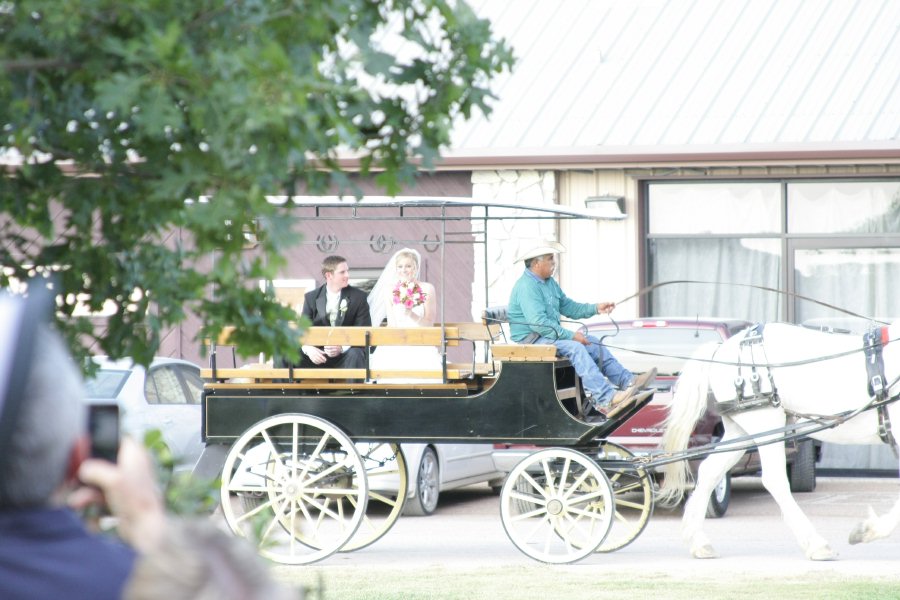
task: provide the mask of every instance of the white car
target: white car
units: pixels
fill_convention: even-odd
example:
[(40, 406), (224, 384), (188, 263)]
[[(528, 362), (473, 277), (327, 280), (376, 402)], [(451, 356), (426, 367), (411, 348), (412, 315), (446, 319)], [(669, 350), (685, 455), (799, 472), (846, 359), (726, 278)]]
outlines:
[(415, 444), (407, 443), (401, 445), (408, 466), (409, 478), (409, 491), (404, 511), (406, 515), (424, 516), (432, 514), (437, 508), (440, 492), (478, 483), (486, 482), (493, 489), (499, 493), (507, 473), (496, 469), (493, 456), (493, 444)]
[(130, 359), (112, 360), (105, 357), (93, 357), (99, 368), (95, 375), (86, 382), (88, 403), (117, 403), (120, 410), (120, 433), (127, 434), (141, 442), (147, 430), (158, 429), (173, 455), (177, 469), (190, 469), (196, 462), (203, 448), (200, 437), (201, 416), (200, 398), (203, 387), (203, 381), (200, 376), (200, 367), (188, 361), (168, 358), (155, 358), (148, 369), (133, 364)]
[[(507, 473), (496, 470), (493, 458), (493, 444), (428, 444), (408, 443), (400, 445), (406, 461), (408, 490), (403, 515), (428, 516), (436, 511), (440, 492), (473, 484), (486, 483), (498, 493)], [(242, 502), (247, 510), (254, 509), (265, 495), (267, 482), (273, 479), (270, 470), (275, 466), (267, 444), (260, 443), (243, 452), (232, 479), (239, 487), (259, 488), (259, 492), (242, 492)], [(367, 468), (369, 488), (377, 491), (379, 497), (396, 498), (399, 485), (394, 454), (387, 443), (360, 443), (355, 444)], [(341, 460), (333, 456), (318, 463), (317, 469), (325, 469)], [(290, 462), (290, 453), (286, 452), (281, 459)], [(301, 460), (298, 464), (308, 468), (310, 464)]]

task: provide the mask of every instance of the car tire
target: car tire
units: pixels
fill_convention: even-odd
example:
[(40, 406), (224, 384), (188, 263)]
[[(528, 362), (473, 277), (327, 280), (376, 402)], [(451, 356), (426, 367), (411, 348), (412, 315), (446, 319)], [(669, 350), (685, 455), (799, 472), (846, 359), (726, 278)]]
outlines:
[(246, 492), (237, 494), (240, 501), (241, 509), (245, 512), (250, 512), (260, 506), (266, 501), (266, 497), (263, 493), (255, 492)]
[(724, 516), (730, 503), (731, 489), (731, 476), (729, 472), (722, 479), (716, 486), (710, 496), (706, 512), (706, 516), (710, 518), (720, 518)]
[(804, 439), (798, 441), (796, 445), (796, 451), (793, 462), (788, 467), (788, 476), (791, 492), (813, 492), (816, 488), (816, 451), (813, 439)]
[(440, 467), (437, 456), (433, 448), (427, 446), (423, 451), (414, 480), (414, 494), (407, 500), (403, 514), (410, 516), (427, 516), (433, 514), (437, 507), (439, 497), (440, 481)]

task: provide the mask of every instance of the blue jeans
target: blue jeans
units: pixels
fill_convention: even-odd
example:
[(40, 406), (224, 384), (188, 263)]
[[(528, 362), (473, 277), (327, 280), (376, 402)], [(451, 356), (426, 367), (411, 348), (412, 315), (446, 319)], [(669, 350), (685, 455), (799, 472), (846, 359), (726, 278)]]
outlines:
[(617, 361), (610, 351), (601, 345), (598, 338), (588, 335), (589, 346), (573, 340), (553, 340), (542, 337), (534, 342), (540, 344), (554, 344), (557, 348), (558, 354), (570, 360), (576, 372), (581, 378), (583, 387), (592, 394), (594, 405), (599, 406), (605, 406), (609, 404), (616, 390), (613, 385), (621, 389), (628, 387), (634, 379), (634, 375)]

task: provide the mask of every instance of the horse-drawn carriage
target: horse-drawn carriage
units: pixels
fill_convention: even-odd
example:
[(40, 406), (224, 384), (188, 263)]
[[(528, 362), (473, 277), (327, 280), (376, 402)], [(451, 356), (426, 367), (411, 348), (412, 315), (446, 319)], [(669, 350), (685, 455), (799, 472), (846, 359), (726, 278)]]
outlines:
[[(207, 444), (221, 452), (230, 444), (222, 472), (222, 508), (233, 530), (250, 536), (252, 527), (261, 527), (261, 551), (271, 559), (291, 563), (311, 562), (342, 549), (355, 549), (369, 544), (385, 533), (400, 515), (408, 484), (401, 442), (511, 443), (561, 447), (538, 452), (512, 470), (500, 495), (504, 525), (512, 541), (527, 554), (548, 562), (573, 561), (595, 550), (605, 541), (618, 506), (621, 534), (609, 540), (606, 550), (626, 544), (642, 530), (652, 510), (651, 486), (645, 474), (622, 460), (631, 454), (623, 448), (604, 445), (600, 440), (614, 428), (617, 421), (594, 424), (585, 422), (583, 394), (571, 363), (556, 357), (554, 346), (522, 346), (492, 342), (489, 324), (463, 323), (440, 327), (412, 329), (365, 327), (309, 328), (305, 343), (433, 345), (483, 341), (489, 345), (490, 361), (451, 365), (438, 372), (402, 368), (373, 370), (273, 369), (207, 369), (203, 403), (203, 431)], [(378, 379), (428, 379), (435, 383), (377, 383)], [(532, 531), (545, 518), (554, 523), (548, 531)], [(537, 496), (535, 487), (554, 490), (549, 498)]]
[[(764, 360), (728, 354), (721, 368), (753, 369), (745, 395), (758, 401), (748, 409), (758, 416), (744, 420), (740, 411), (725, 414), (726, 434), (718, 446), (684, 450), (684, 439), (661, 455), (638, 458), (621, 446), (605, 442), (605, 437), (651, 399), (649, 391), (616, 419), (594, 424), (585, 418), (585, 399), (578, 376), (569, 362), (556, 356), (555, 346), (509, 344), (502, 337), (500, 319), (488, 312), (481, 322), (446, 323), (428, 328), (352, 327), (315, 327), (305, 331), (304, 343), (317, 345), (380, 346), (437, 346), (444, 358), (441, 370), (420, 370), (398, 365), (385, 369), (218, 368), (213, 350), (204, 393), (202, 431), (207, 447), (196, 469), (200, 474), (221, 474), (221, 501), (225, 519), (234, 532), (255, 540), (262, 554), (278, 562), (303, 565), (342, 551), (366, 547), (386, 533), (401, 514), (409, 482), (400, 442), (527, 443), (539, 447), (511, 470), (500, 495), (501, 519), (510, 541), (526, 555), (547, 563), (574, 562), (596, 551), (612, 551), (627, 545), (643, 531), (653, 511), (655, 490), (649, 469), (709, 453), (712, 467), (701, 466), (697, 507), (687, 512), (702, 519), (708, 494), (735, 459), (750, 445), (764, 444), (764, 481), (785, 509), (795, 516), (784, 470), (784, 440), (844, 425), (859, 412), (836, 422), (811, 411), (786, 413), (786, 407), (808, 392), (821, 394), (812, 380), (802, 389), (789, 377), (778, 393), (773, 372), (807, 365), (791, 365), (791, 352), (779, 352), (778, 368), (770, 370)], [(706, 402), (707, 381), (695, 375), (690, 391), (694, 420)], [(801, 543), (813, 559), (822, 548), (811, 527), (803, 526)], [(891, 355), (887, 377), (880, 373), (886, 392), (896, 382), (900, 361)], [(456, 346), (472, 348), (469, 361), (448, 362), (447, 349)], [(684, 415), (679, 433), (694, 425), (689, 415)], [(716, 381), (712, 388), (722, 401), (727, 394)], [(875, 405), (898, 398), (887, 393)], [(765, 463), (777, 465), (767, 476)], [(691, 540), (702, 547), (706, 538)], [(771, 377), (759, 383), (762, 372)]]

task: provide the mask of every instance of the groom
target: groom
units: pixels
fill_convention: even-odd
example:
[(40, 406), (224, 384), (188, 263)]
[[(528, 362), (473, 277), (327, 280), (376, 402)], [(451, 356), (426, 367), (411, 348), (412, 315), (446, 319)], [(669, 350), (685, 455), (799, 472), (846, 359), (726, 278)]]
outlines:
[[(327, 256), (322, 263), (322, 271), (325, 281), (323, 285), (305, 294), (304, 305), (301, 313), (310, 320), (313, 326), (371, 326), (371, 320), (366, 293), (349, 285), (349, 268), (346, 259), (340, 256)], [(302, 345), (300, 368), (322, 367), (327, 368), (364, 368), (366, 364), (366, 348), (358, 347), (326, 346), (322, 347)]]

